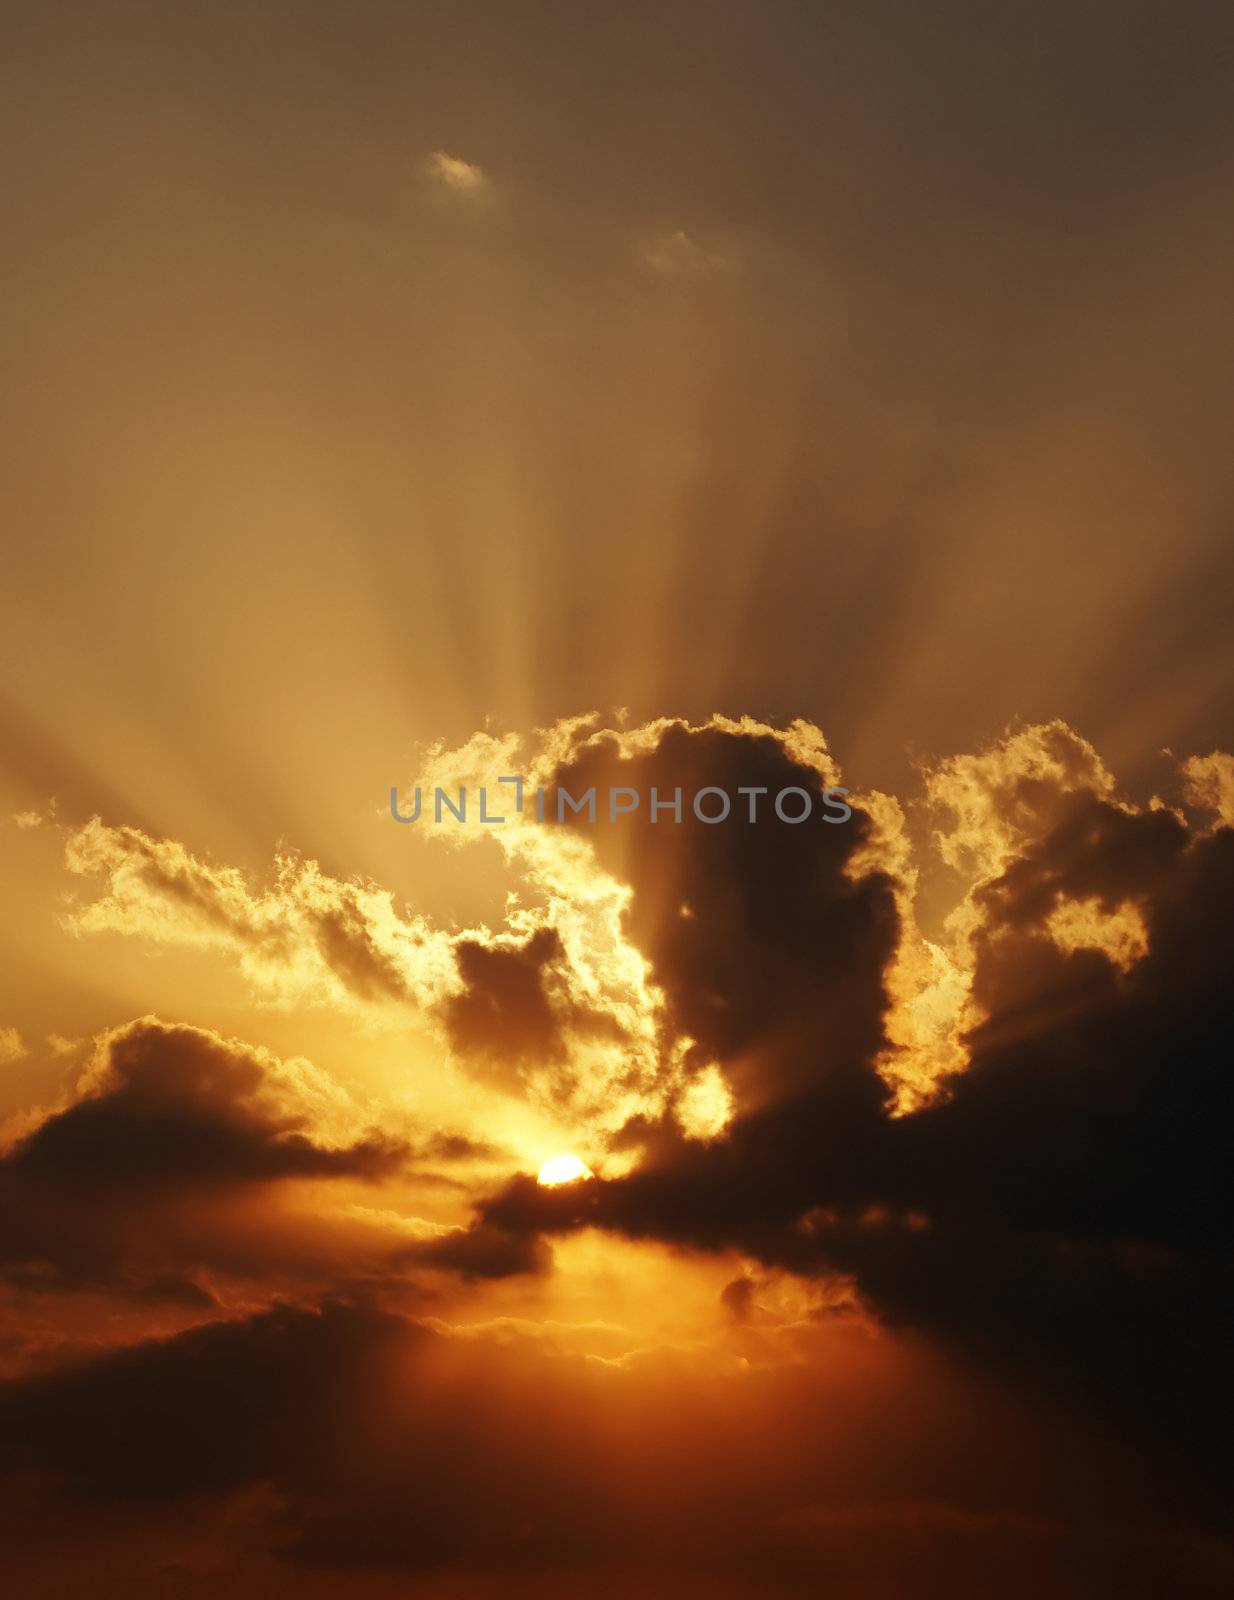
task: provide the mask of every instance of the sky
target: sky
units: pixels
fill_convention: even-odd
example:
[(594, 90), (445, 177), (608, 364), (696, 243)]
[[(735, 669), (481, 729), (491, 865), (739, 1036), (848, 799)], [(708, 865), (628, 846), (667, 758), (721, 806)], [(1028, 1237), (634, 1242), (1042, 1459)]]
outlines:
[[(1234, 13), (1209, 2), (623, 3), (64, 3), (6, 7), (0, 124), (7, 153), (0, 396), (7, 448), (0, 630), (0, 1522), (25, 1595), (485, 1600), (489, 1595), (917, 1597), (1219, 1595), (1234, 1577), (1221, 1420), (1230, 1406), (1229, 1006), (1234, 860), (1230, 375), (1234, 353)], [(721, 823), (693, 813), (700, 788), (734, 798)], [(651, 792), (685, 795), (683, 821), (649, 816)], [(466, 819), (435, 815), (438, 788), (471, 797)], [(596, 788), (596, 821), (554, 802)], [(479, 820), (479, 789), (507, 804), (504, 824)], [(786, 788), (808, 801), (802, 824), (774, 810)], [(768, 791), (751, 821), (739, 788)]]

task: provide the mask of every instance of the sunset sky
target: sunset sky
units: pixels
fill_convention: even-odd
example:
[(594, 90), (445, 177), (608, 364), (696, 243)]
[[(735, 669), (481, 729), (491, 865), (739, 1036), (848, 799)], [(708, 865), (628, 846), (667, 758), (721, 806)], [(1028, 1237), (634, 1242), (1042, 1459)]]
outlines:
[[(562, 1595), (661, 1600), (1154, 1600), (1230, 1593), (1231, 1089), (1234, 928), (1234, 314), (1234, 9), (1204, 0), (563, 3), (71, 0), (4, 7), (3, 411), (8, 454), (0, 582), (0, 1532), (18, 1593), (33, 1600), (500, 1600)], [(477, 820), (474, 797), (506, 777), (601, 794), (599, 818)], [(693, 793), (802, 789), (810, 819), (695, 821)], [(434, 787), (473, 796), (466, 821), (433, 817)], [(683, 822), (648, 817), (651, 790), (686, 795)], [(822, 821), (827, 788), (849, 791), (850, 819)], [(607, 815), (613, 785), (641, 796), (637, 812)]]

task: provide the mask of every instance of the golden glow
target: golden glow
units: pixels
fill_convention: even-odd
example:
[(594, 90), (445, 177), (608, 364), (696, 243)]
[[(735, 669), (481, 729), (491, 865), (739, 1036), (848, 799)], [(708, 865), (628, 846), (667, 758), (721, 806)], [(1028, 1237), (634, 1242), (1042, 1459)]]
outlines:
[(543, 1186), (555, 1186), (591, 1177), (590, 1169), (576, 1156), (571, 1154), (563, 1154), (550, 1159), (541, 1167), (536, 1181)]
[(678, 1121), (688, 1137), (705, 1140), (718, 1137), (731, 1121), (733, 1110), (732, 1095), (719, 1067), (713, 1063), (706, 1068), (683, 1091), (676, 1108)]
[[(301, 29), (263, 0), (210, 30), (191, 6), (99, 28), (97, 0), (23, 9), (2, 117), (24, 152), (5, 278), (22, 351), (0, 623), (14, 671), (0, 685), (0, 1384), (5, 1385), (0, 1501), (17, 1593), (226, 1590), (231, 1600), (390, 1600), (407, 1592), (514, 1600), (560, 1591), (673, 1600), (832, 1590), (837, 1600), (968, 1593), (998, 1571), (1023, 1595), (1055, 1592), (1099, 1544), (1112, 1595), (1138, 1562), (1161, 1588), (1217, 1586), (1226, 1556), (1204, 1512), (1189, 1529), (1164, 1399), (1191, 1418), (1213, 1329), (1184, 1365), (1166, 1334), (1204, 1330), (1208, 1257), (1179, 1249), (1183, 1191), (1153, 1172), (1130, 1210), (1113, 1191), (1151, 1136), (1086, 1162), (1089, 1137), (1131, 1131), (1143, 1098), (1114, 1058), (1160, 990), (1211, 983), (1219, 948), (1189, 964), (1184, 908), (1234, 819), (1224, 595), (1234, 584), (1226, 384), (1234, 111), (1219, 74), (1234, 28), (1203, 6), (1161, 38), (1060, 4), (963, 34), (867, 8), (607, 7), (322, 6)], [(851, 787), (848, 825), (774, 829), (770, 782)], [(1108, 1383), (1080, 1406), (1086, 1363), (1126, 1296), (1144, 1304)], [(1049, 1238), (1015, 1231), (1036, 1210), (1032, 1142), (1060, 1107)], [(1199, 1196), (1220, 1128), (1163, 1116), (1172, 1146), (1195, 1126)], [(557, 787), (599, 786), (599, 815), (556, 815)], [(715, 780), (732, 800), (729, 820), (691, 815), (696, 789)], [(270, 1375), (256, 1415), (208, 1403)], [(636, 779), (637, 814), (613, 817), (609, 786)], [(1199, 1004), (1177, 1065), (1201, 1072)], [(1195, 931), (1222, 934), (1216, 874)], [(470, 796), (463, 817), (433, 807), (436, 788)]]
[(1142, 913), (1134, 903), (1125, 902), (1111, 911), (1104, 911), (1096, 897), (1060, 904), (1047, 918), (1047, 928), (1055, 944), (1067, 954), (1083, 949), (1098, 950), (1123, 972), (1128, 971), (1148, 953), (1148, 936)]

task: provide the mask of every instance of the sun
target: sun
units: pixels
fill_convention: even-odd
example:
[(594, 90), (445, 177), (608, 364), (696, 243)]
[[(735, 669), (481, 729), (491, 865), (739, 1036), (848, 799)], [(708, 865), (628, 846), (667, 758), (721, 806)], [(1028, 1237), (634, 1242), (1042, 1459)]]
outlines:
[(566, 1154), (551, 1158), (541, 1167), (536, 1181), (543, 1186), (556, 1186), (592, 1176), (590, 1170), (577, 1156)]

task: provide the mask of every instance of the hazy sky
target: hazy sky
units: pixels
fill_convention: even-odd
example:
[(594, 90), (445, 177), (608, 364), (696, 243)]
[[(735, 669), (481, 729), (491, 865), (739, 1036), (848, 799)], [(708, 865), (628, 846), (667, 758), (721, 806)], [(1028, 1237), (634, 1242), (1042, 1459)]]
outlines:
[[(1009, 717), (1065, 716), (1137, 773), (1163, 744), (1211, 748), (1232, 714), (1222, 649), (1229, 620), (1228, 286), (1234, 261), (1231, 21), (1228, 7), (1140, 5), (271, 5), (17, 7), (8, 20), (3, 121), (11, 144), (5, 289), (11, 475), (4, 630), (14, 716), (68, 742), (94, 770), (87, 812), (120, 788), (131, 802), (208, 806), (260, 852), (292, 821), (322, 850), (413, 739), (462, 738), (487, 713), (518, 727), (596, 707), (814, 717), (865, 783), (903, 782), (905, 746), (936, 756), (997, 733)], [(453, 186), (427, 164), (437, 150), (478, 171), (475, 188)]]

